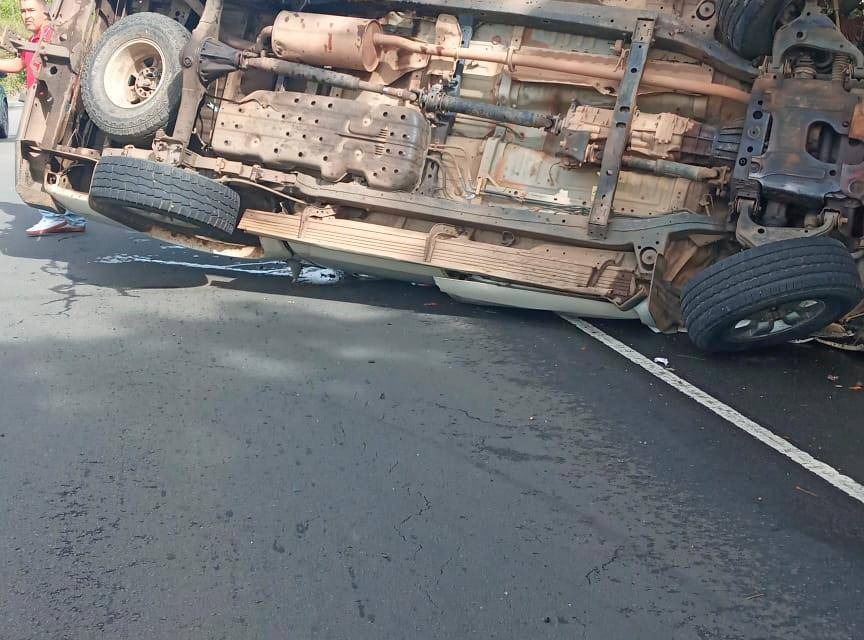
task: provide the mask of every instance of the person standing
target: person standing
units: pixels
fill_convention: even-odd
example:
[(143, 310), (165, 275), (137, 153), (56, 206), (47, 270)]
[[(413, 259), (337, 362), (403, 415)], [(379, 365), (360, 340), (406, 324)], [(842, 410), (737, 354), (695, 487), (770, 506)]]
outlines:
[[(25, 27), (31, 34), (30, 43), (38, 44), (50, 40), (53, 30), (50, 23), (48, 7), (45, 0), (19, 0), (20, 10)], [(51, 234), (85, 232), (87, 222), (79, 216), (69, 213), (58, 213), (42, 210), (40, 221), (26, 230), (26, 234), (32, 238)], [(0, 60), (0, 73), (15, 73), (26, 72), (26, 86), (29, 90), (36, 84), (38, 75), (42, 65), (41, 58), (33, 52), (23, 51), (18, 58)]]

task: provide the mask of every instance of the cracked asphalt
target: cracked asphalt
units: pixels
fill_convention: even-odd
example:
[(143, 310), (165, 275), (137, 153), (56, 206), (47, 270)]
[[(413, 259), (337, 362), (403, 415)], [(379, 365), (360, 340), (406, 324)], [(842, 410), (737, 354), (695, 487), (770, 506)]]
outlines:
[[(863, 636), (864, 508), (551, 315), (480, 308), (454, 303), (431, 288), (353, 279), (332, 286), (292, 285), (286, 277), (231, 272), (232, 260), (192, 254), (121, 229), (93, 224), (84, 236), (31, 240), (23, 236), (37, 214), (21, 205), (11, 188), (13, 144), (0, 144), (0, 360), (3, 370), (0, 428), (0, 637), (5, 639), (488, 638), (526, 639), (859, 638)], [(860, 396), (825, 380), (828, 374), (849, 383), (861, 374), (860, 359), (807, 345), (734, 358), (707, 358), (678, 337), (653, 336), (638, 325), (602, 326), (649, 356), (664, 355), (687, 378), (861, 482)], [(178, 260), (202, 267), (162, 264)]]

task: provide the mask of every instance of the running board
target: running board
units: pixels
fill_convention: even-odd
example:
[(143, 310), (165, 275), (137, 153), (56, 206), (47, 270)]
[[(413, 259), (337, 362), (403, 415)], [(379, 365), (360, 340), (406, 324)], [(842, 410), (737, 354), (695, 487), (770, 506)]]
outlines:
[(250, 234), (282, 240), (288, 243), (296, 242), (370, 258), (392, 260), (546, 289), (614, 301), (619, 304), (632, 299), (639, 291), (635, 278), (635, 256), (630, 252), (570, 247), (556, 244), (540, 245), (530, 249), (520, 249), (475, 241), (462, 234), (452, 225), (435, 224), (427, 233), (338, 218), (331, 207), (308, 207), (298, 214), (284, 214), (252, 210), (246, 211), (238, 227)]

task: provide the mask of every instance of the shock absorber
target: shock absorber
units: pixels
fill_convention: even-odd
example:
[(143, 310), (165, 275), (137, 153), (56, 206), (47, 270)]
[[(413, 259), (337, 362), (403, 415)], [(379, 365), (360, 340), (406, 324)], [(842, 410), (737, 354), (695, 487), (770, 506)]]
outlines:
[(851, 62), (851, 59), (849, 55), (844, 53), (835, 54), (832, 66), (832, 81), (843, 82)]
[(794, 75), (796, 78), (807, 79), (814, 79), (816, 76), (816, 69), (814, 61), (812, 57), (809, 53), (801, 53), (795, 65)]

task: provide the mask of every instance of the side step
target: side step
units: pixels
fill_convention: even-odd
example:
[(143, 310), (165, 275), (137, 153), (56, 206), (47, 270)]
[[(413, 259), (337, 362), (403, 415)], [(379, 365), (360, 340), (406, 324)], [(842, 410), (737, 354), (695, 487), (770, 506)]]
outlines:
[(631, 299), (638, 291), (634, 275), (636, 269), (635, 257), (632, 253), (551, 244), (538, 246), (529, 250), (495, 245), (471, 240), (450, 225), (436, 224), (427, 233), (337, 218), (332, 208), (307, 207), (302, 213), (293, 215), (250, 210), (243, 215), (239, 227), (250, 234), (279, 239), (289, 243), (293, 241), (357, 255), (411, 263), (460, 273), (487, 277), (527, 286), (621, 302)]

